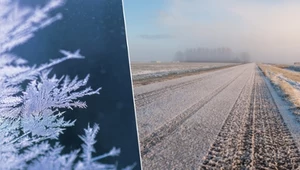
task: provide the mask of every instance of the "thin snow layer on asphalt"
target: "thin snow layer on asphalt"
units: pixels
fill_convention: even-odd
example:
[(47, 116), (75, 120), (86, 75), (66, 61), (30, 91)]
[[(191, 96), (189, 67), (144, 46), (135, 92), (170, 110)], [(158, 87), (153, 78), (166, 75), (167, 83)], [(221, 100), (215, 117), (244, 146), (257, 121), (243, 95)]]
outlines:
[(238, 66), (236, 66), (228, 68), (205, 73), (196, 75), (187, 76), (175, 79), (168, 80), (161, 82), (154, 83), (142, 86), (136, 87), (134, 89), (134, 93), (135, 97), (139, 95), (143, 95), (143, 94), (155, 91), (166, 88), (171, 86), (175, 86), (179, 84), (183, 84), (187, 82), (196, 81), (199, 79), (200, 80), (204, 78), (212, 77), (214, 75), (223, 74), (224, 70), (227, 72), (235, 71), (236, 69), (236, 67), (239, 67), (240, 69), (240, 65)]
[(247, 82), (251, 84), (251, 81), (246, 81), (254, 74), (249, 70), (236, 79), (201, 108), (197, 111), (188, 119), (177, 128), (177, 130), (165, 138), (163, 142), (158, 143), (157, 145), (150, 149), (151, 151), (145, 156), (144, 165), (149, 169), (155, 169), (161, 167), (165, 167), (183, 169), (196, 169), (201, 166), (202, 160), (210, 146), (214, 141), (229, 113), (234, 104), (246, 83)]
[[(194, 76), (185, 77), (181, 79), (177, 79), (148, 85), (135, 88), (135, 91), (143, 91), (146, 93), (144, 97), (143, 94), (135, 93), (136, 105), (136, 109), (138, 122), (139, 134), (141, 139), (156, 129), (191, 107), (196, 103), (202, 102), (206, 102), (207, 98), (212, 96), (214, 92), (218, 91), (224, 86), (230, 83), (238, 77), (245, 77), (241, 74), (248, 74), (246, 70), (250, 70), (254, 66), (251, 64), (238, 66), (233, 68), (225, 69), (211, 73)], [(164, 83), (168, 85), (166, 87)], [(160, 89), (164, 89), (161, 92)]]
[(179, 74), (193, 72), (201, 71), (209, 69), (216, 68), (233, 65), (236, 65), (236, 63), (133, 63), (132, 65), (131, 63), (132, 72), (132, 76), (133, 80), (137, 80), (155, 77), (160, 77), (172, 74)]
[(211, 144), (215, 139), (235, 102), (245, 86), (252, 83), (255, 69), (255, 64), (246, 64), (199, 75), (190, 76), (172, 80), (152, 84), (135, 88), (136, 110), (141, 149), (144, 169), (156, 169), (160, 167), (171, 168), (195, 168), (200, 166), (202, 158), (205, 155)]
[(278, 108), (278, 109), (291, 133), (294, 139), (298, 146), (299, 149), (300, 147), (300, 124), (298, 120), (297, 119), (298, 116), (293, 114), (289, 109), (290, 108), (290, 104), (283, 100), (278, 94), (274, 88), (271, 84), (270, 80), (264, 77), (264, 79), (268, 87), (275, 102)]
[(201, 169), (299, 169), (300, 161), (300, 153), (297, 146), (278, 109), (275, 103), (267, 85), (263, 79), (262, 73), (257, 69), (252, 87), (251, 94), (243, 92), (237, 101), (225, 122), (220, 132), (204, 158), (204, 159)]

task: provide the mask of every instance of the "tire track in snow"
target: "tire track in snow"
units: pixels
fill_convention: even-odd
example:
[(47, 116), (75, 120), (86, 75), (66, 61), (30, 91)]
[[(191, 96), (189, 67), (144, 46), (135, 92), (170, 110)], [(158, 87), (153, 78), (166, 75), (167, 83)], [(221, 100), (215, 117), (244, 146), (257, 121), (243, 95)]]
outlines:
[[(238, 156), (248, 154), (244, 152), (237, 153), (237, 148), (241, 148), (244, 145), (248, 145), (248, 143), (243, 142), (243, 135), (247, 132), (247, 128), (251, 127), (251, 122), (252, 122), (251, 118), (246, 114), (239, 114), (242, 112), (247, 112), (251, 109), (250, 104), (253, 99), (251, 93), (253, 93), (253, 83), (254, 75), (252, 75), (248, 82), (244, 86), (235, 103), (220, 132), (216, 140), (209, 151), (207, 156), (203, 163), (205, 169), (209, 164), (209, 169), (213, 167), (218, 167), (216, 166), (222, 167), (229, 168), (225, 166), (233, 163), (231, 162), (237, 161)], [(223, 157), (225, 159), (219, 159)], [(227, 159), (231, 157), (233, 159)], [(238, 132), (241, 131), (241, 133)]]
[(276, 106), (268, 88), (260, 75), (256, 73), (253, 90), (244, 91), (240, 98), (233, 108), (230, 114), (224, 124), (217, 138), (204, 159), (201, 169), (273, 169), (295, 169), (300, 168), (300, 154), (297, 147)]
[(192, 84), (195, 82), (198, 82), (209, 76), (205, 76), (200, 78), (178, 84), (165, 87), (154, 91), (148, 92), (141, 94), (135, 96), (135, 101), (136, 107), (141, 107), (146, 105), (156, 100), (161, 96), (162, 96), (168, 91), (170, 91), (178, 89), (187, 85)]
[(198, 102), (187, 109), (182, 113), (173, 118), (173, 119), (162, 126), (160, 127), (156, 130), (142, 139), (140, 141), (140, 146), (141, 154), (142, 158), (144, 156), (150, 151), (151, 147), (155, 146), (156, 144), (160, 142), (166, 137), (171, 134), (184, 122), (194, 114), (212, 99), (227, 87), (231, 84), (247, 70), (247, 68), (245, 68), (242, 72), (229, 81), (218, 88), (209, 95), (199, 102)]
[[(203, 80), (210, 77), (213, 77), (209, 74), (202, 77), (188, 81), (173, 85), (172, 85), (165, 87), (152, 91), (136, 95), (135, 96), (135, 103), (136, 107), (142, 107), (146, 105), (151, 103), (156, 100), (160, 97), (164, 95), (164, 94), (168, 92), (172, 92), (174, 90), (179, 89), (186, 86)], [(230, 68), (229, 72), (233, 70), (234, 66), (233, 68)]]

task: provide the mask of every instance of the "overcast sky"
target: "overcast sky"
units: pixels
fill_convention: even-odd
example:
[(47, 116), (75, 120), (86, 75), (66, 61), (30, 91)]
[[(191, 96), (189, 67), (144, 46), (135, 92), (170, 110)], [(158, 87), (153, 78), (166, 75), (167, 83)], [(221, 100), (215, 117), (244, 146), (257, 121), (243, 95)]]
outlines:
[(177, 50), (185, 50), (185, 48), (203, 47), (212, 48), (225, 46), (231, 48), (234, 52), (248, 51), (251, 55), (253, 60), (259, 62), (292, 63), (300, 60), (300, 1), (296, 0), (246, 0), (242, 1), (238, 0), (153, 0), (149, 1), (133, 0), (124, 0), (125, 15), (127, 30), (127, 37), (129, 45), (130, 55), (132, 61), (143, 60), (169, 60), (173, 58), (174, 54)]

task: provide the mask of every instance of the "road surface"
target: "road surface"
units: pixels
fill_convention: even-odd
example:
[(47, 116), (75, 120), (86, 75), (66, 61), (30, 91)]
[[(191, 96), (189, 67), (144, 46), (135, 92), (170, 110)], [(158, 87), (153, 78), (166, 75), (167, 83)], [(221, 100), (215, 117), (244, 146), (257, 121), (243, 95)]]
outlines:
[(277, 108), (261, 73), (255, 64), (251, 63), (202, 74), (184, 77), (177, 79), (141, 86), (134, 89), (137, 118), (143, 169), (145, 170), (160, 169), (249, 169), (253, 168), (264, 169), (294, 169), (299, 168), (300, 156), (297, 145)]

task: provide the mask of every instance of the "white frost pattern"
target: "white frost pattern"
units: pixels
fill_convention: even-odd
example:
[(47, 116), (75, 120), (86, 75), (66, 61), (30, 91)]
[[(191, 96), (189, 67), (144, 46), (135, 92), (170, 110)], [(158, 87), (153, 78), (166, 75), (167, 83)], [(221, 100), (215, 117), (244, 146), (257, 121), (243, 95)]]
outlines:
[[(17, 0), (0, 0), (0, 104), (0, 169), (61, 170), (82, 169), (86, 170), (93, 169), (117, 169), (117, 165), (111, 165), (103, 164), (98, 161), (104, 158), (118, 156), (120, 153), (120, 149), (113, 148), (109, 153), (94, 157), (92, 155), (95, 151), (93, 145), (97, 142), (95, 139), (100, 127), (96, 124), (83, 130), (86, 134), (78, 136), (83, 142), (82, 149), (75, 150), (68, 154), (62, 154), (63, 147), (58, 142), (53, 147), (48, 141), (57, 139), (62, 134), (64, 129), (74, 125), (75, 121), (64, 120), (63, 114), (65, 109), (80, 108), (87, 108), (86, 102), (78, 100), (82, 97), (90, 95), (99, 94), (100, 88), (94, 90), (90, 87), (86, 87), (90, 75), (81, 80), (77, 76), (72, 79), (68, 75), (57, 78), (56, 75), (50, 77), (49, 74), (53, 66), (69, 59), (84, 59), (79, 50), (72, 52), (64, 50), (60, 50), (64, 57), (52, 60), (48, 63), (42, 65), (38, 67), (26, 65), (27, 61), (18, 56), (10, 53), (13, 48), (24, 43), (28, 40), (33, 37), (35, 32), (45, 27), (62, 18), (61, 14), (50, 16), (49, 12), (63, 5), (65, 0), (51, 0), (44, 6), (33, 9), (29, 7), (20, 7)], [(134, 169), (135, 164), (124, 169)]]

